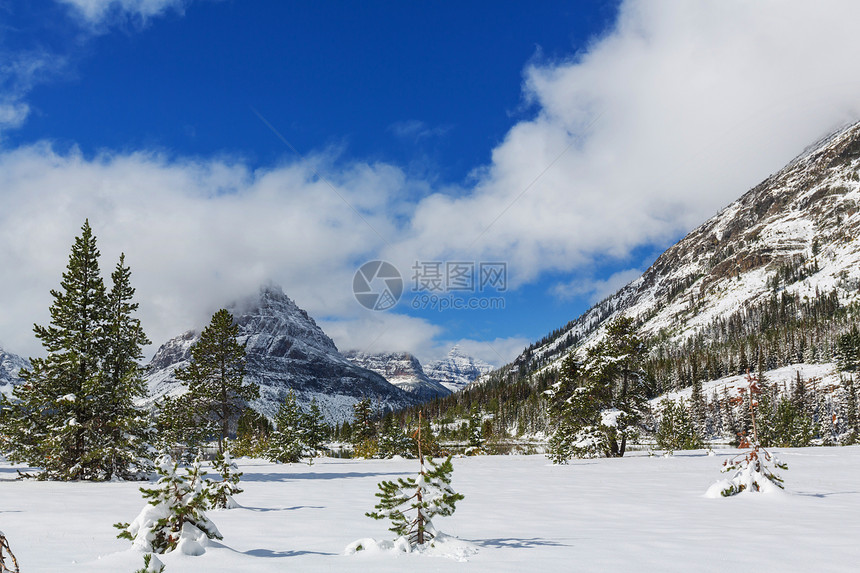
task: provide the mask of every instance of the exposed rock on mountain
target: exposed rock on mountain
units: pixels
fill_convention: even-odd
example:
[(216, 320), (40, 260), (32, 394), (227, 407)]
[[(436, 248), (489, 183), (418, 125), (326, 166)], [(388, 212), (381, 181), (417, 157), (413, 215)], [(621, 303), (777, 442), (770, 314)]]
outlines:
[(860, 124), (851, 125), (814, 145), (780, 171), (762, 182), (662, 254), (642, 276), (576, 319), (529, 348), (514, 363), (529, 372), (555, 363), (572, 349), (586, 345), (599, 338), (607, 321), (621, 314), (636, 318), (645, 335), (660, 335), (661, 339), (679, 342), (704, 331), (713, 321), (782, 293), (803, 299), (834, 292), (842, 304), (860, 299), (860, 177)]
[(494, 370), (493, 366), (479, 359), (474, 358), (463, 353), (459, 346), (455, 345), (449, 352), (446, 358), (429, 363), (425, 368), (425, 372), (429, 378), (439, 383), (453, 392), (458, 392), (476, 380), (481, 376)]
[[(396, 409), (419, 403), (414, 396), (392, 385), (379, 375), (354, 364), (341, 355), (333, 342), (312, 319), (278, 288), (264, 287), (258, 296), (228, 308), (239, 326), (239, 341), (246, 344), (247, 362), (246, 380), (255, 382), (261, 386), (261, 397), (252, 406), (267, 416), (273, 416), (289, 391), (293, 390), (300, 405), (307, 406), (314, 397), (329, 421), (352, 419), (352, 405), (364, 398), (370, 398), (378, 409)], [(158, 349), (150, 364), (147, 377), (152, 395), (156, 397), (182, 390), (173, 374), (176, 368), (187, 365), (190, 355), (189, 350), (200, 334), (189, 331), (167, 342)]]
[(355, 364), (379, 374), (392, 384), (413, 395), (423, 402), (451, 394), (453, 392), (441, 384), (429, 378), (425, 373), (418, 359), (412, 354), (405, 352), (370, 354), (357, 351), (351, 351), (344, 354), (345, 357)]
[(5, 394), (11, 393), (13, 387), (22, 382), (19, 376), (21, 370), (31, 367), (29, 361), (19, 356), (7, 352), (0, 348), (0, 393)]

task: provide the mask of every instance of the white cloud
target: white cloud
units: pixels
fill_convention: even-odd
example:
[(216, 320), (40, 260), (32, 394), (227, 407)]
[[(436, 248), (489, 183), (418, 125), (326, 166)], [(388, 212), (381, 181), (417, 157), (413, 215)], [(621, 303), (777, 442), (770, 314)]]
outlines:
[(513, 283), (533, 280), (547, 269), (570, 271), (586, 266), (595, 256), (625, 258), (634, 247), (646, 244), (665, 244), (703, 221), (800, 152), (807, 144), (860, 113), (860, 76), (851, 72), (860, 49), (860, 36), (852, 31), (860, 15), (860, 4), (849, 2), (682, 2), (628, 1), (621, 6), (617, 26), (573, 60), (537, 63), (525, 69), (525, 96), (537, 106), (535, 118), (515, 124), (492, 154), (492, 163), (478, 172), (479, 182), (466, 196), (432, 195), (419, 202), (404, 241), (391, 250), (390, 257), (429, 251), (470, 257), (508, 260)]
[[(88, 160), (76, 153), (60, 154), (44, 145), (0, 153), (0, 183), (4, 207), (0, 212), (0, 266), (5, 271), (0, 286), (0, 343), (15, 353), (34, 354), (40, 351), (28, 328), (34, 323), (47, 324), (51, 289), (57, 286), (74, 237), (88, 217), (102, 252), (102, 271), (107, 276), (122, 250), (126, 253), (141, 304), (141, 316), (150, 338), (159, 343), (189, 327), (204, 324), (210, 313), (229, 301), (256, 291), (261, 282), (272, 281), (284, 287), (285, 291), (314, 316), (348, 319), (363, 310), (354, 300), (351, 288), (354, 269), (380, 247), (381, 239), (369, 225), (384, 235), (394, 236), (393, 224), (385, 218), (396, 191), (402, 187), (402, 173), (386, 165), (352, 164), (338, 172), (324, 166), (330, 159), (319, 157), (251, 173), (244, 165), (221, 160), (173, 162), (154, 154), (108, 155)], [(338, 193), (314, 176), (310, 164), (327, 173)]]
[(640, 269), (627, 269), (613, 273), (608, 279), (585, 279), (579, 278), (567, 283), (560, 283), (553, 286), (551, 290), (552, 294), (561, 299), (569, 299), (581, 297), (586, 297), (592, 305), (613, 294), (640, 276), (644, 272)]
[(130, 18), (144, 24), (149, 20), (171, 10), (181, 13), (190, 0), (55, 0), (59, 3), (69, 5), (73, 12), (90, 26), (98, 26), (118, 19), (123, 20)]
[[(99, 238), (105, 275), (123, 250), (132, 269), (146, 331), (156, 343), (205, 321), (214, 309), (270, 280), (278, 284), (325, 327), (342, 348), (410, 349), (423, 358), (443, 353), (445, 332), (428, 322), (391, 313), (370, 315), (354, 301), (350, 287), (356, 266), (369, 259), (384, 258), (407, 270), (415, 260), (507, 260), (510, 287), (536, 280), (549, 270), (584, 275), (596, 259), (627, 263), (633, 248), (668, 242), (702, 222), (840, 122), (860, 117), (860, 76), (854, 73), (860, 40), (854, 29), (860, 18), (860, 3), (625, 1), (615, 28), (570, 60), (536, 62), (524, 71), (524, 95), (534, 106), (534, 116), (513, 126), (493, 152), (491, 164), (476, 168), (474, 184), (466, 189), (433, 189), (390, 165), (340, 161), (326, 154), (257, 171), (230, 159), (170, 159), (152, 153), (109, 154), (91, 159), (39, 145), (0, 153), (0, 269), (0, 343), (15, 353), (34, 354), (40, 351), (29, 326), (48, 323), (49, 289), (57, 287), (74, 236), (87, 216)], [(82, 13), (94, 21), (113, 10), (132, 11), (149, 18), (180, 3), (79, 3)], [(491, 363), (516, 354), (528, 341), (506, 338), (472, 350)], [(13, 124), (26, 118), (25, 101), (20, 98), (0, 101), (0, 114)], [(626, 270), (581, 292), (598, 297), (633, 276)], [(338, 192), (315, 176), (312, 166), (325, 175)], [(425, 125), (404, 126), (419, 134)]]

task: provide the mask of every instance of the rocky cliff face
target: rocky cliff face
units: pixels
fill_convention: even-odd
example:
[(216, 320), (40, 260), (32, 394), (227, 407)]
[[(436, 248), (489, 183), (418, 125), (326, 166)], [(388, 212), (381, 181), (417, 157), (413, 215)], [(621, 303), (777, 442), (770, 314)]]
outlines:
[(713, 320), (771, 296), (776, 289), (802, 297), (835, 291), (842, 303), (860, 299), (860, 143), (860, 124), (854, 124), (811, 146), (806, 152), (713, 217), (661, 255), (642, 276), (595, 306), (554, 335), (528, 349), (514, 363), (530, 371), (555, 364), (571, 350), (589, 344), (601, 336), (603, 324), (622, 313), (639, 320), (643, 334), (660, 334), (678, 341), (696, 334)]
[(379, 374), (392, 384), (411, 394), (422, 401), (428, 401), (451, 394), (452, 391), (441, 384), (429, 378), (425, 373), (418, 359), (412, 354), (405, 352), (369, 354), (357, 351), (351, 351), (344, 354), (346, 358), (355, 364)]
[[(289, 391), (293, 390), (300, 405), (307, 406), (314, 397), (330, 422), (352, 419), (352, 405), (364, 398), (370, 398), (378, 409), (399, 409), (419, 402), (414, 396), (392, 385), (378, 374), (354, 364), (341, 355), (333, 342), (312, 319), (278, 288), (262, 288), (259, 296), (229, 307), (239, 328), (239, 341), (246, 344), (247, 366), (246, 380), (255, 382), (261, 386), (261, 397), (252, 406), (267, 416), (273, 416)], [(167, 342), (158, 349), (149, 366), (147, 377), (152, 395), (157, 398), (166, 394), (182, 392), (182, 388), (174, 376), (175, 369), (187, 365), (192, 344), (200, 337), (198, 333), (189, 331)]]
[(459, 346), (454, 346), (449, 352), (446, 358), (429, 363), (425, 368), (425, 372), (429, 378), (438, 382), (453, 392), (458, 392), (484, 375), (494, 370), (493, 366), (481, 360), (474, 358), (463, 353)]

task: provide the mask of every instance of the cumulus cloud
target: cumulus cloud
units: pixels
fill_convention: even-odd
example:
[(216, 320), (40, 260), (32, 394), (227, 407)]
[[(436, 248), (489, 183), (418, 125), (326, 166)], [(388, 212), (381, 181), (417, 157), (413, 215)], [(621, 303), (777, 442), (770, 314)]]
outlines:
[(554, 285), (551, 290), (552, 294), (561, 299), (570, 299), (586, 297), (592, 305), (613, 294), (637, 278), (643, 273), (642, 269), (627, 269), (614, 273), (606, 279), (584, 279), (580, 278), (569, 282)]
[(491, 164), (478, 171), (476, 187), (466, 195), (432, 194), (419, 203), (404, 240), (391, 251), (391, 257), (428, 250), (474, 257), (508, 260), (513, 283), (532, 281), (548, 269), (568, 271), (590, 265), (596, 256), (625, 260), (634, 247), (645, 244), (665, 245), (707, 218), (789, 160), (818, 137), (860, 114), (860, 76), (850, 73), (860, 49), (860, 37), (851, 30), (860, 13), (857, 3), (716, 2), (634, 1), (622, 3), (616, 27), (570, 60), (533, 62), (524, 72), (524, 94), (535, 110), (534, 118), (515, 124), (493, 152)]
[[(57, 285), (73, 239), (87, 217), (99, 239), (105, 276), (123, 250), (132, 269), (141, 304), (141, 315), (150, 338), (160, 342), (192, 326), (200, 325), (219, 306), (255, 291), (262, 282), (275, 281), (313, 315), (349, 317), (362, 309), (352, 297), (352, 274), (382, 243), (376, 232), (394, 237), (394, 227), (385, 214), (398, 210), (389, 206), (403, 185), (400, 171), (387, 165), (351, 164), (338, 171), (321, 167), (330, 160), (321, 156), (253, 172), (244, 165), (223, 160), (173, 161), (155, 154), (105, 155), (88, 160), (75, 152), (61, 154), (44, 145), (0, 153), (0, 181), (4, 207), (0, 214), (0, 268), (9, 270), (0, 283), (2, 345), (19, 353), (38, 352), (27, 325), (48, 323), (49, 290)], [(325, 170), (337, 193), (313, 174)]]

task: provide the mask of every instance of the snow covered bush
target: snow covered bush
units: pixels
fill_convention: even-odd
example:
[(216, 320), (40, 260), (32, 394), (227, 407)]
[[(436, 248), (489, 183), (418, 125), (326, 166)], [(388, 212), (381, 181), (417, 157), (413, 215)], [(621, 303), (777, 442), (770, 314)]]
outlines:
[(776, 472), (776, 468), (787, 469), (787, 465), (779, 462), (774, 456), (760, 445), (756, 421), (756, 411), (759, 404), (759, 397), (762, 393), (758, 379), (747, 373), (748, 388), (740, 388), (740, 396), (737, 401), (748, 405), (752, 433), (750, 442), (745, 434), (741, 435), (740, 448), (751, 448), (724, 462), (722, 472), (735, 472), (730, 479), (718, 481), (710, 487), (706, 493), (706, 497), (727, 497), (744, 492), (760, 492), (769, 493), (783, 490), (783, 481)]
[(152, 553), (148, 553), (143, 555), (144, 566), (133, 573), (162, 573), (165, 571), (165, 567), (161, 561)]
[(131, 523), (119, 523), (114, 526), (122, 530), (117, 537), (131, 540), (134, 547), (146, 552), (167, 553), (177, 549), (187, 555), (199, 555), (204, 554), (206, 539), (222, 539), (220, 532), (205, 514), (210, 494), (205, 481), (199, 458), (186, 471), (186, 476), (180, 475), (177, 464), (169, 455), (163, 455), (156, 462), (156, 470), (161, 476), (153, 488), (139, 488), (143, 495), (150, 502)]
[(727, 480), (722, 480), (712, 485), (706, 495), (710, 497), (722, 496), (727, 497), (744, 492), (759, 492), (768, 493), (783, 490), (783, 481), (776, 473), (775, 468), (787, 469), (787, 465), (779, 462), (773, 455), (763, 448), (756, 446), (752, 450), (740, 454), (724, 462), (723, 472), (734, 472), (731, 478)]
[(218, 453), (213, 461), (213, 469), (219, 473), (221, 477), (221, 481), (208, 480), (208, 489), (211, 507), (215, 509), (230, 509), (239, 507), (232, 497), (244, 491), (238, 485), (243, 472), (238, 472), (238, 467), (233, 460), (228, 450), (223, 453)]

